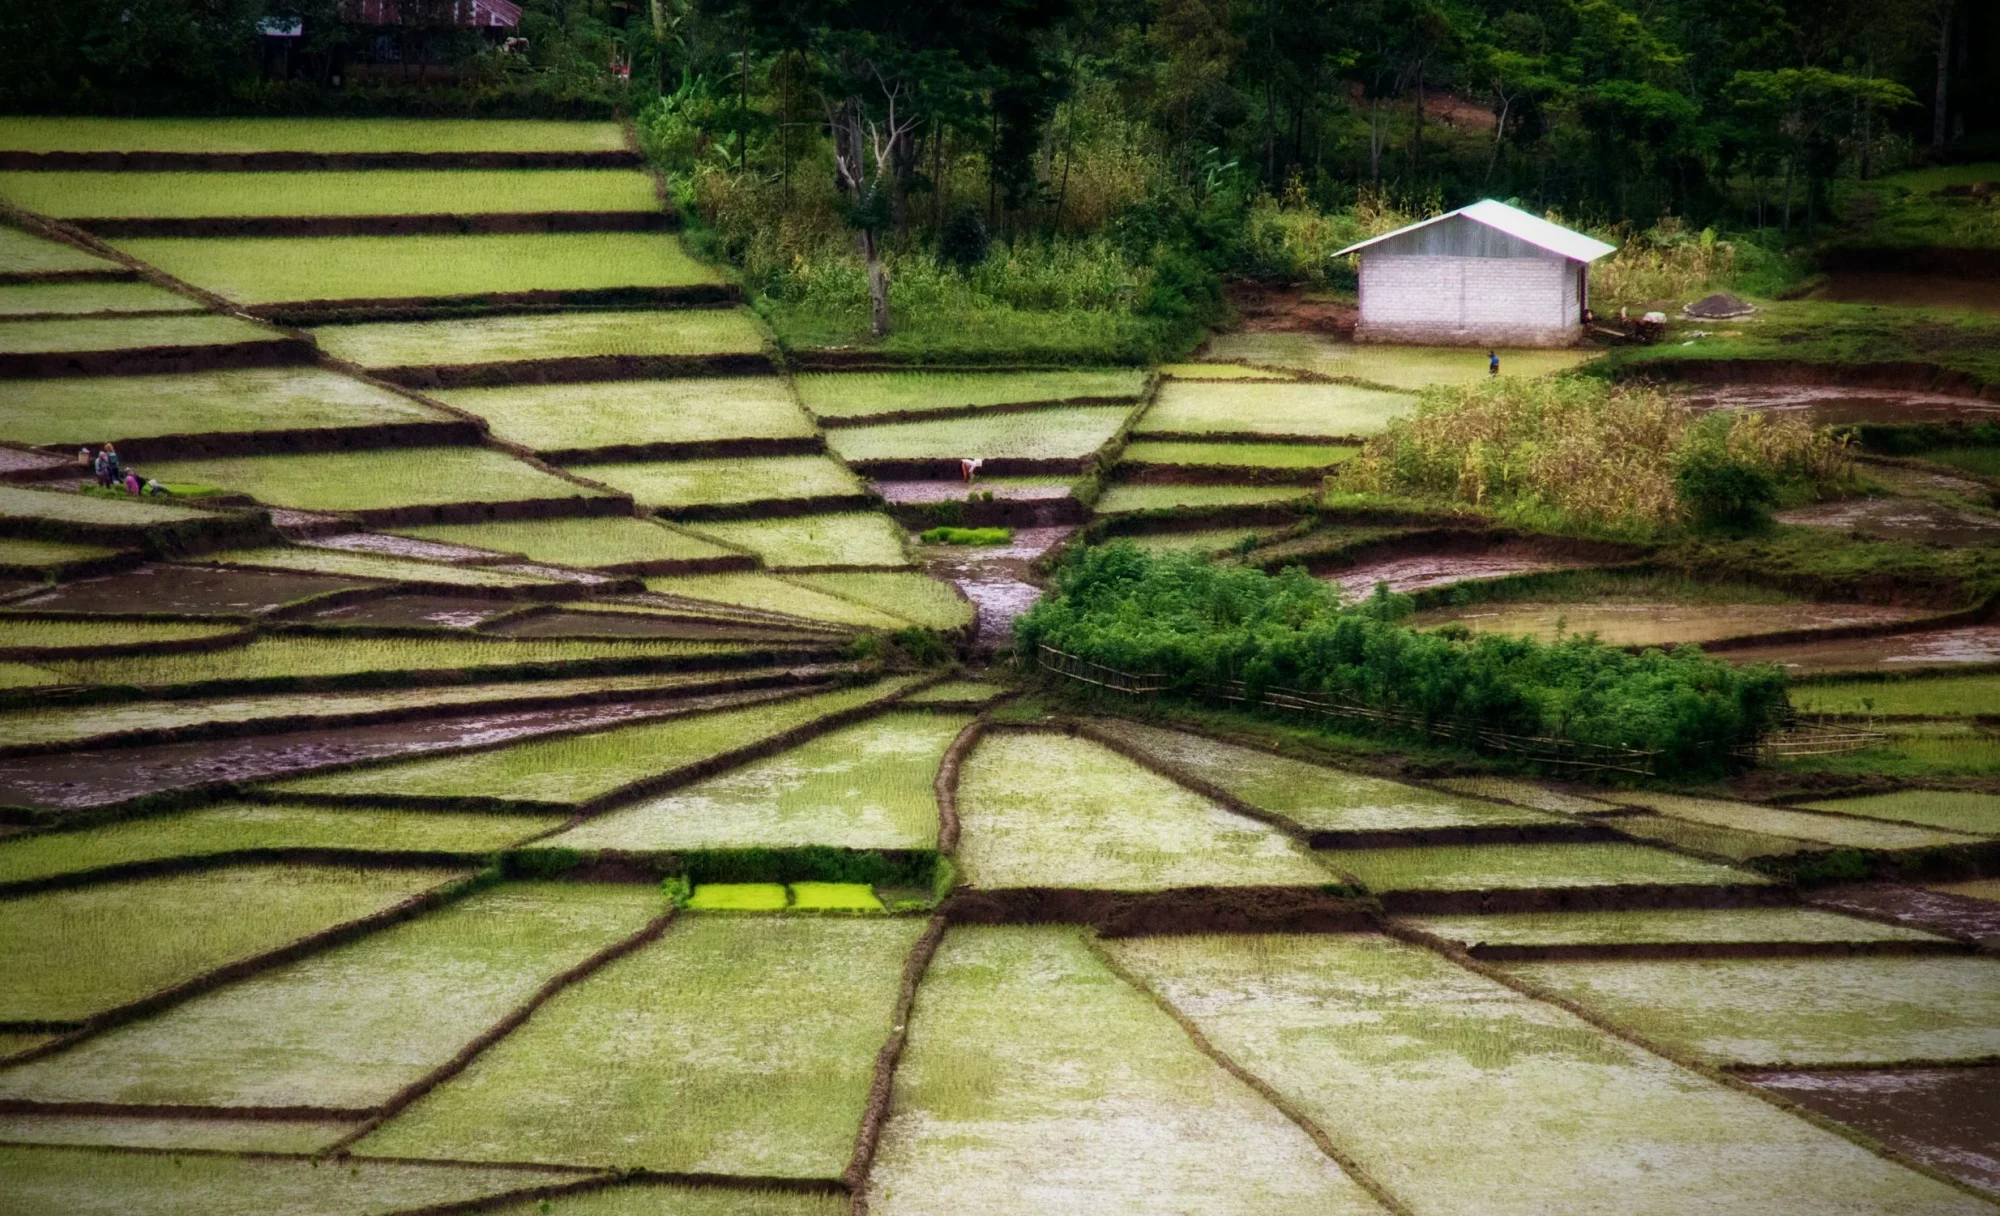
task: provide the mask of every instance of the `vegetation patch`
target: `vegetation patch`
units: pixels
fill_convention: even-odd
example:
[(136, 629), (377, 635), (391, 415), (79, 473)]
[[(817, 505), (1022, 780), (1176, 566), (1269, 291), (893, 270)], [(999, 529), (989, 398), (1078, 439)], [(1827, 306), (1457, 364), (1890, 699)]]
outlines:
[(1911, 823), (1924, 824), (1957, 832), (1967, 832), (1990, 836), (2000, 835), (2000, 794), (1963, 790), (1908, 789), (1889, 793), (1802, 803), (1804, 808)]
[(782, 848), (823, 845), (854, 849), (929, 849), (937, 846), (939, 811), (933, 785), (943, 754), (968, 719), (946, 714), (893, 712), (828, 733), (782, 752), (653, 799), (601, 815), (552, 839), (552, 846), (654, 852), (755, 847)]
[(932, 1211), (939, 1194), (971, 1209), (1006, 1209), (1020, 1202), (1022, 1178), (1092, 1213), (1134, 1214), (1171, 1210), (1230, 1214), (1356, 1214), (1380, 1210), (1373, 1199), (1276, 1109), (1194, 1046), (1173, 1019), (1113, 973), (1074, 927), (969, 927), (949, 931), (918, 990), (907, 1050), (895, 1076), (892, 1110), (870, 1178), (869, 1211), (895, 1216)]
[(200, 301), (165, 290), (147, 282), (103, 282), (0, 284), (0, 316), (145, 312), (201, 312), (204, 306)]
[(470, 211), (518, 213), (569, 211), (658, 211), (659, 203), (649, 178), (640, 171), (595, 169), (421, 170), (372, 169), (363, 171), (169, 172), (0, 172), (0, 197), (31, 211), (62, 219), (147, 217), (151, 218), (408, 215), (429, 213), (463, 215)]
[(1776, 907), (1739, 909), (1653, 909), (1598, 912), (1522, 913), (1469, 916), (1418, 916), (1406, 922), (1462, 947), (1637, 946), (1684, 944), (1844, 944), (1898, 942), (1943, 943), (1948, 940), (1920, 931), (1810, 908)]
[(974, 546), (998, 545), (1012, 542), (1014, 531), (1011, 527), (979, 527), (975, 528), (945, 526), (928, 529), (919, 535), (921, 543), (935, 545)]
[(783, 381), (770, 377), (720, 377), (474, 388), (440, 391), (437, 397), (488, 420), (498, 437), (539, 451), (572, 452), (663, 444), (699, 444), (741, 439), (810, 438), (814, 433), (811, 421), (785, 391)]
[(233, 623), (214, 624), (176, 621), (43, 619), (0, 613), (0, 651), (76, 651), (102, 647), (128, 647), (221, 638), (241, 631), (243, 626)]
[(1993, 983), (1994, 963), (1984, 958), (1871, 957), (1838, 959), (1684, 960), (1545, 962), (1509, 965), (1511, 973), (1578, 1003), (1648, 1039), (1722, 1065), (1770, 1067), (1980, 1059), (2000, 1053), (2000, 986)]
[(277, 948), (306, 936), (382, 910), (451, 878), (445, 870), (346, 870), (321, 866), (243, 866), (13, 897), (6, 901), (6, 931), (0, 935), (0, 970), (9, 980), (0, 998), (0, 1021), (73, 1022), (140, 999), (218, 968)]
[[(372, 368), (441, 367), (604, 356), (656, 356), (753, 355), (762, 352), (769, 339), (752, 314), (743, 309), (703, 308), (666, 311), (635, 310), (575, 311), (414, 322), (367, 323), (313, 328), (313, 339), (331, 355)], [(458, 402), (473, 411), (477, 394)], [(707, 383), (708, 391), (727, 392), (724, 386)], [(658, 386), (663, 393), (675, 387)]]
[(616, 123), (496, 119), (370, 118), (364, 121), (343, 117), (278, 118), (262, 117), (205, 118), (11, 117), (0, 142), (7, 150), (34, 153), (67, 152), (161, 152), (240, 155), (267, 152), (305, 152), (325, 154), (618, 151), (626, 147), (623, 133)]
[[(1616, 817), (1613, 827), (1622, 835), (1734, 862), (1756, 862), (1824, 851), (1812, 842), (1657, 814), (1627, 814)], [(1868, 868), (1863, 860), (1859, 868), (1863, 873)]]
[(1106, 488), (1097, 499), (1096, 510), (1103, 515), (1166, 510), (1198, 510), (1210, 508), (1287, 503), (1305, 504), (1316, 496), (1313, 490), (1295, 485), (1234, 485), (1115, 483)]
[(346, 1120), (302, 1120), (270, 1121), (242, 1118), (193, 1118), (33, 1114), (0, 1118), (0, 1140), (18, 1144), (94, 1146), (249, 1153), (312, 1154), (330, 1145), (354, 1127)]
[(494, 1216), (846, 1216), (852, 1203), (846, 1195), (714, 1186), (695, 1187), (641, 1182), (580, 1191), (493, 1208)]
[(656, 593), (722, 605), (790, 615), (837, 625), (896, 630), (909, 624), (901, 618), (816, 589), (793, 579), (781, 578), (765, 573), (727, 573), (710, 575), (652, 578), (646, 580), (647, 587)]
[(44, 239), (16, 228), (0, 225), (0, 275), (48, 275), (109, 273), (123, 276), (128, 273), (122, 265), (68, 245)]
[(182, 460), (154, 464), (148, 472), (164, 481), (209, 483), (251, 495), (261, 502), (303, 510), (364, 511), (460, 503), (605, 497), (606, 493), (554, 476), (498, 450), (478, 447), (392, 448), (361, 452)]
[(109, 1031), (64, 1052), (0, 1075), (0, 1098), (38, 1101), (357, 1109), (377, 1106), (451, 1057), (461, 1046), (529, 998), (548, 979), (629, 936), (666, 910), (665, 900), (648, 886), (522, 883), (491, 889), (363, 938), (204, 994), (157, 1017)]
[(1023, 404), (1138, 399), (1144, 387), (1144, 373), (1138, 369), (1114, 368), (1019, 372), (950, 372), (938, 371), (819, 373), (800, 375), (796, 384), (807, 409), (820, 418), (847, 419), (887, 414), (909, 414)]
[(1199, 380), (1288, 380), (1296, 378), (1289, 372), (1240, 363), (1220, 362), (1170, 362), (1160, 366), (1159, 371), (1162, 376), (1176, 379)]
[(797, 911), (820, 912), (879, 913), (887, 910), (870, 885), (862, 883), (798, 882), (790, 885), (792, 909)]
[(915, 571), (826, 573), (794, 576), (800, 584), (848, 599), (930, 629), (948, 633), (970, 628), (975, 617), (975, 607), (955, 592), (951, 585)]
[(1589, 636), (1617, 646), (1671, 646), (1798, 630), (1835, 629), (1905, 620), (1923, 614), (1921, 609), (1852, 604), (1751, 602), (1739, 604), (1633, 600), (1628, 602), (1526, 601), (1474, 604), (1431, 611), (1414, 618), (1419, 626), (1454, 624), (1479, 632), (1522, 635), (1552, 642), (1568, 636)]
[(1914, 680), (1855, 680), (1797, 683), (1792, 688), (1792, 701), (1803, 713), (1955, 717), (2000, 712), (2000, 675), (1983, 674)]
[(828, 445), (846, 461), (994, 459), (1082, 461), (1114, 436), (1130, 411), (1127, 406), (1069, 407), (837, 429), (828, 433)]
[(1920, 849), (1977, 843), (1975, 838), (1958, 833), (1840, 816), (1820, 815), (1757, 804), (1645, 791), (1632, 791), (1619, 794), (1619, 801), (1648, 808), (1662, 814), (1731, 829), (1799, 839), (1827, 845), (1868, 850)]
[(235, 317), (206, 314), (174, 314), (170, 315), (99, 318), (67, 318), (28, 320), (0, 320), (0, 355), (57, 353), (150, 348), (216, 346), (245, 343), (286, 341), (284, 335), (266, 326)]
[(1320, 854), (1331, 867), (1353, 875), (1372, 891), (1467, 891), (1649, 885), (1671, 886), (1756, 885), (1768, 881), (1752, 873), (1662, 850), (1624, 843), (1578, 843), (1574, 844), (1517, 844), (1328, 850)]
[(413, 560), (374, 554), (305, 546), (231, 550), (202, 555), (201, 561), (218, 565), (297, 571), (406, 583), (488, 588), (518, 588), (550, 585), (553, 580), (512, 571)]
[(909, 565), (901, 531), (887, 516), (870, 513), (853, 512), (762, 520), (704, 522), (694, 530), (723, 543), (759, 555), (767, 566), (778, 569), (826, 566), (871, 566), (900, 567)]
[(948, 680), (918, 691), (905, 698), (903, 704), (916, 705), (939, 703), (954, 704), (991, 701), (1009, 691), (1001, 685), (975, 680)]
[(1735, 1089), (1700, 1078), (1548, 1004), (1529, 999), (1426, 950), (1368, 934), (1126, 938), (1109, 946), (1116, 958), (1181, 1012), (1214, 1043), (1320, 1125), (1387, 1190), (1415, 1210), (1533, 1213), (1586, 1209), (1612, 1193), (1624, 1207), (1675, 1210), (1712, 1204), (1805, 1216), (1854, 1205), (1899, 1208), (1915, 1203), (1955, 1210), (1960, 1194)]
[[(1488, 380), (1487, 348), (1406, 346), (1399, 344), (1358, 344), (1306, 333), (1242, 331), (1215, 335), (1208, 348), (1210, 358), (1239, 360), (1339, 379), (1349, 379), (1412, 392), (1439, 384), (1474, 384)], [(1591, 360), (1597, 353), (1588, 347), (1550, 349), (1498, 348), (1502, 370), (1506, 377), (1532, 378), (1575, 367)]]
[(791, 499), (848, 498), (866, 494), (864, 483), (837, 461), (821, 454), (754, 458), (725, 458), (619, 464), (592, 464), (581, 470), (585, 476), (631, 495), (638, 502), (670, 512), (699, 508), (775, 502)]
[[(1623, 348), (1605, 357), (1604, 371), (1660, 378), (1718, 378), (1741, 383), (1757, 378), (1782, 382), (1813, 372), (1822, 380), (1845, 375), (1902, 388), (1937, 388), (1952, 392), (2000, 382), (2000, 318), (1973, 312), (1803, 300), (1766, 302), (1755, 324), (1736, 325), (1688, 344)], [(1759, 362), (1770, 368), (1760, 376)], [(1942, 378), (1931, 369), (1944, 369)]]
[(1210, 435), (1342, 437), (1373, 435), (1383, 430), (1391, 419), (1412, 410), (1416, 401), (1405, 394), (1342, 385), (1245, 381), (1220, 384), (1168, 381), (1134, 429), (1136, 435)]
[(739, 556), (733, 551), (655, 521), (616, 516), (573, 519), (505, 521), (478, 524), (402, 527), (395, 530), (398, 534), (446, 544), (463, 545), (523, 556), (532, 561), (587, 568), (635, 566), (659, 562), (707, 562)]
[(956, 859), (963, 882), (980, 889), (1057, 888), (1144, 890), (1205, 886), (1321, 886), (1333, 880), (1296, 841), (1272, 827), (1237, 814), (1091, 741), (1052, 733), (992, 733), (983, 738), (962, 766), (957, 805), (964, 831)]
[(0, 485), (0, 519), (25, 522), (44, 521), (58, 525), (77, 525), (92, 532), (122, 530), (137, 532), (156, 525), (181, 525), (211, 521), (215, 517), (207, 512), (132, 497), (106, 498), (48, 490), (36, 490)]
[(797, 1178), (836, 1178), (846, 1166), (870, 1091), (875, 1055), (889, 1034), (904, 961), (924, 925), (915, 919), (690, 917), (676, 923), (666, 936), (556, 996), (527, 1024), (481, 1055), (472, 1065), (356, 1146), (365, 1155), (633, 1166), (664, 1171)]
[(1557, 790), (1530, 782), (1501, 777), (1481, 776), (1443, 779), (1436, 783), (1441, 787), (1480, 798), (1507, 802), (1534, 809), (1562, 814), (1593, 815), (1618, 810), (1612, 803)]
[(1224, 443), (1168, 442), (1143, 440), (1127, 445), (1121, 456), (1121, 463), (1148, 465), (1235, 466), (1280, 469), (1319, 469), (1338, 465), (1352, 458), (1360, 449), (1351, 445), (1320, 445), (1305, 443)]
[(761, 912), (782, 911), (790, 905), (786, 886), (781, 883), (703, 883), (695, 886), (686, 906), (693, 911), (716, 912)]
[(667, 287), (717, 283), (718, 272), (693, 259), (669, 233), (596, 233), (260, 238), (129, 238), (115, 242), (124, 251), (172, 275), (246, 305), (312, 300), (391, 299), (627, 287)]

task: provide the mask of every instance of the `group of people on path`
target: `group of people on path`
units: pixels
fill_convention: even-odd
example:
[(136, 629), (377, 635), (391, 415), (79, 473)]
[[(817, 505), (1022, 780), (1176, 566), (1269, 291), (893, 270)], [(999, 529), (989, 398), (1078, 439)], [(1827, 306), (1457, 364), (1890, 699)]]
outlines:
[(98, 486), (105, 488), (122, 488), (133, 496), (166, 496), (172, 494), (165, 486), (153, 479), (141, 479), (136, 471), (124, 465), (113, 444), (108, 442), (94, 456), (87, 444), (80, 447), (77, 454), (78, 467), (90, 470)]

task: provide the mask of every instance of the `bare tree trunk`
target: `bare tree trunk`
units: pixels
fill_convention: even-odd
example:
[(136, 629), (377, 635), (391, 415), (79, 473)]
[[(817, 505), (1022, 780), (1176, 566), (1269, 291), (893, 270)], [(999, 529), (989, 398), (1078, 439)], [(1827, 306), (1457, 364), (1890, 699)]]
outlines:
[(1936, 6), (1939, 33), (1936, 54), (1936, 85), (1933, 117), (1932, 148), (1942, 150), (1946, 144), (1948, 133), (1949, 94), (1948, 88), (1952, 30), (1955, 6), (1954, 0), (1943, 0)]
[(860, 234), (862, 249), (866, 262), (871, 308), (871, 331), (877, 339), (886, 336), (889, 331), (888, 277), (881, 261), (878, 241), (873, 230), (863, 229)]

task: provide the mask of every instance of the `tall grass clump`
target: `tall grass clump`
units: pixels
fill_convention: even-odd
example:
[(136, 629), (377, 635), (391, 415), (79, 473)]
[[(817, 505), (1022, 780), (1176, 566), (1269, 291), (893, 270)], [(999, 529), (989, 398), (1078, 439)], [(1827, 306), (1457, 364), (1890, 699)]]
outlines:
[(1342, 470), (1342, 487), (1409, 494), (1523, 514), (1590, 529), (1641, 534), (1692, 523), (1740, 522), (1782, 497), (1809, 497), (1849, 479), (1853, 463), (1846, 439), (1798, 420), (1751, 412), (1702, 414), (1647, 386), (1612, 386), (1590, 377), (1541, 379), (1500, 378), (1472, 386), (1437, 386), (1424, 392), (1414, 413), (1392, 421)]
[(1722, 771), (1733, 748), (1756, 739), (1786, 708), (1784, 675), (1773, 667), (1734, 668), (1687, 647), (1634, 654), (1584, 636), (1547, 643), (1521, 637), (1417, 631), (1403, 623), (1410, 601), (1383, 591), (1355, 606), (1342, 606), (1337, 590), (1294, 567), (1274, 576), (1182, 554), (1149, 555), (1127, 541), (1083, 550), (1058, 571), (1055, 590), (1015, 623), (1018, 652), (1031, 661), (1042, 643), (1121, 669), (1164, 672), (1182, 694), (1206, 683), (1243, 679), (1255, 695), (1271, 685), (1351, 697), (1367, 705), (1420, 715), (1427, 723), (1657, 751), (1659, 776), (1689, 776)]

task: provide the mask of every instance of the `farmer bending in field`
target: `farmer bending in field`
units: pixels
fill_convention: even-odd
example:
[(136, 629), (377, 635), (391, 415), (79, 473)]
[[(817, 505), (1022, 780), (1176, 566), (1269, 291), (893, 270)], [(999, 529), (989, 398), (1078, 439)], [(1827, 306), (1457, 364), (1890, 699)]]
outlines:
[(984, 458), (962, 458), (960, 462), (961, 468), (961, 477), (963, 482), (968, 484), (972, 482), (984, 462)]

